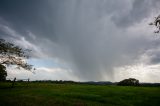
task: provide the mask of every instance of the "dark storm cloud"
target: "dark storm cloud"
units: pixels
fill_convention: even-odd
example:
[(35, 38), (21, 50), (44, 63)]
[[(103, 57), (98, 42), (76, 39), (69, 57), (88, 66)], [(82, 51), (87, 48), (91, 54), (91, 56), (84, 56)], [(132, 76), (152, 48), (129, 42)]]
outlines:
[(160, 57), (158, 56), (159, 57), (154, 56), (156, 57), (152, 57), (151, 62), (150, 60), (151, 64), (159, 64), (160, 62)]
[(133, 0), (133, 2), (132, 7), (128, 10), (130, 11), (125, 12), (121, 12), (118, 14), (113, 15), (112, 19), (116, 24), (117, 26), (122, 27), (128, 27), (136, 23), (137, 23), (141, 22), (144, 18), (149, 16), (151, 12), (154, 12), (152, 11), (156, 8), (159, 8), (160, 1), (158, 0)]
[(0, 4), (0, 16), (9, 22), (13, 28), (24, 35), (26, 32), (26, 30), (30, 30), (34, 33), (35, 33), (39, 36), (43, 37), (47, 36), (51, 36), (56, 38), (55, 36), (53, 27), (54, 27), (53, 23), (49, 21), (55, 20), (54, 17), (56, 9), (53, 8), (56, 8), (58, 5), (58, 1), (53, 1), (56, 2), (52, 4), (52, 8), (48, 2), (48, 0), (17, 0), (13, 1), (7, 0), (2, 0)]
[(160, 48), (159, 47), (157, 48), (152, 50), (152, 48), (147, 54), (146, 52), (147, 56), (148, 54), (149, 60), (147, 64), (151, 65), (160, 64)]
[[(2, 23), (4, 20), (10, 24), (1, 23), (2, 27), (7, 26), (11, 29), (15, 31), (16, 35), (24, 37), (28, 42), (41, 48), (44, 53), (50, 57), (57, 58), (61, 61), (65, 63), (74, 73), (77, 76), (81, 79), (88, 80), (105, 80), (103, 79), (112, 80), (113, 78), (113, 68), (119, 66), (127, 65), (128, 64), (132, 64), (134, 59), (140, 56), (142, 51), (149, 46), (147, 45), (151, 42), (147, 39), (142, 37), (133, 37), (136, 36), (141, 36), (147, 33), (138, 32), (134, 31), (130, 33), (130, 31), (133, 23), (141, 22), (150, 13), (150, 9), (157, 5), (158, 1), (154, 0), (155, 4), (148, 0), (135, 0), (131, 1), (127, 0), (120, 1), (110, 0), (83, 0), (79, 1), (73, 0), (60, 0), (62, 1), (54, 0), (16, 0), (12, 1), (6, 0), (0, 0), (0, 18), (2, 18)], [(1, 29), (1, 34), (5, 37), (9, 36), (14, 37), (7, 34), (4, 29)], [(125, 26), (131, 26), (129, 27), (123, 27)]]

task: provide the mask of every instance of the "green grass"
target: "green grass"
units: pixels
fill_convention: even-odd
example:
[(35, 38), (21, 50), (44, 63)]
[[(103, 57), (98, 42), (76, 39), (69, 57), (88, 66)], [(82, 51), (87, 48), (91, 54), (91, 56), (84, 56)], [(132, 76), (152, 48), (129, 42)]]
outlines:
[(28, 85), (24, 83), (16, 83), (16, 86), (13, 88), (7, 88), (12, 84), (10, 83), (0, 83), (0, 106), (87, 106), (138, 106), (159, 106), (160, 104), (160, 87), (139, 87), (119, 86), (109, 86), (95, 85), (75, 84), (62, 84), (42, 83), (29, 83), (29, 85)]

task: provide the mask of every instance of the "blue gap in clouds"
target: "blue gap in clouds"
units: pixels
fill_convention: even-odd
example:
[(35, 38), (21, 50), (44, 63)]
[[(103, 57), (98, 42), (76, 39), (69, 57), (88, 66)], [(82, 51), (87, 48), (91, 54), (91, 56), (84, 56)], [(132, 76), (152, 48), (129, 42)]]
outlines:
[(32, 65), (34, 65), (35, 68), (44, 67), (51, 68), (55, 67), (53, 68), (61, 67), (61, 65), (57, 63), (52, 59), (29, 59), (27, 62)]

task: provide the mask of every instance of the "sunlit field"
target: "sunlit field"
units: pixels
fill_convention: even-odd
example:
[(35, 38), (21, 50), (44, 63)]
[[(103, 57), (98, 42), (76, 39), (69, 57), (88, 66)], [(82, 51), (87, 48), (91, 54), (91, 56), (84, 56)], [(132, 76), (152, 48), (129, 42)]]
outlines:
[(17, 83), (16, 81), (16, 84), (14, 88), (10, 88), (11, 84), (12, 83), (0, 83), (0, 106), (82, 106), (86, 105), (93, 106), (91, 105), (104, 106), (159, 106), (160, 96), (160, 87), (136, 87), (126, 86), (106, 85), (97, 85), (77, 84), (63, 84), (43, 83), (36, 83), (34, 82), (28, 83), (22, 82), (24, 83)]

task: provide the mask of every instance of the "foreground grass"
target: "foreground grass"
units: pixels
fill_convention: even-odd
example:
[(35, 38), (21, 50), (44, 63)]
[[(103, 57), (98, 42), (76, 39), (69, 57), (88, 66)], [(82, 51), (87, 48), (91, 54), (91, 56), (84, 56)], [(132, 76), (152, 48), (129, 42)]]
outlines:
[(90, 85), (78, 84), (62, 84), (42, 83), (29, 83), (29, 85), (28, 85), (24, 83), (16, 83), (16, 86), (13, 88), (8, 88), (9, 84), (7, 83), (1, 83), (0, 86), (0, 106), (82, 106), (86, 105), (93, 106), (141, 106), (159, 106), (160, 104), (160, 87), (144, 87), (114, 86)]

